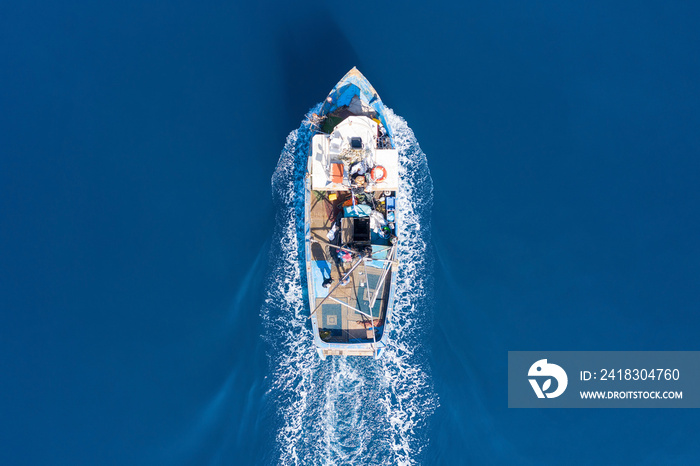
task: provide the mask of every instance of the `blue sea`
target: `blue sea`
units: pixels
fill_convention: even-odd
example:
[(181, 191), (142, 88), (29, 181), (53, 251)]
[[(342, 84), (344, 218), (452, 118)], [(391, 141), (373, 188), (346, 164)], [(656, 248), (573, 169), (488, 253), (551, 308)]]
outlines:
[[(426, 2), (332, 4), (328, 2), (108, 2), (6, 2), (0, 5), (0, 463), (10, 465), (376, 465), (700, 464), (700, 416), (688, 409), (509, 409), (507, 405), (507, 352), (523, 350), (698, 350), (700, 319), (700, 5), (689, 2)], [(403, 193), (398, 203), (408, 220), (402, 243), (396, 318), (387, 353), (381, 360), (333, 358), (321, 362), (313, 351), (300, 270), (298, 189), (309, 133), (305, 118), (353, 65), (363, 71), (387, 105), (401, 155)]]

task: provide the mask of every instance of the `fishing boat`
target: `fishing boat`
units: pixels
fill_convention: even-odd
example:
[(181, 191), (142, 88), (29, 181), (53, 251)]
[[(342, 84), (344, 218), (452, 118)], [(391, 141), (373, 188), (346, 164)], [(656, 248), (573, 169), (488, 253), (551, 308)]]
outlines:
[(353, 68), (334, 87), (318, 111), (311, 116), (310, 123), (316, 131), (310, 145), (305, 181), (305, 261), (310, 311), (315, 347), (321, 360), (331, 355), (380, 357), (385, 350), (388, 331), (395, 300), (398, 236), (400, 225), (400, 212), (396, 210), (399, 187), (399, 158), (383, 104), (373, 87), (357, 69)]

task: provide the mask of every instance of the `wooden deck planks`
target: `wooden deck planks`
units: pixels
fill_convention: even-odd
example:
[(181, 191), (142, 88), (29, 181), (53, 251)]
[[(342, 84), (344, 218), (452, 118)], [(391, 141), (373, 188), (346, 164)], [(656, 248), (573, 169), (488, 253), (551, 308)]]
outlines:
[[(334, 206), (328, 200), (317, 197), (312, 200), (310, 212), (310, 225), (312, 236), (323, 242), (327, 242), (327, 234), (332, 224), (330, 219)], [(342, 325), (344, 336), (340, 339), (334, 338), (330, 341), (347, 341), (347, 338), (372, 339), (373, 330), (370, 325), (365, 323), (370, 319), (345, 306), (343, 306), (342, 317)], [(360, 309), (358, 302), (358, 293), (361, 299), (368, 301), (367, 285), (360, 287), (361, 282), (367, 283), (363, 266), (359, 266), (353, 272), (347, 285), (338, 287), (333, 293), (333, 297), (345, 302), (350, 306)], [(351, 268), (351, 263), (343, 263), (338, 266), (332, 258), (338, 251), (326, 245), (316, 243), (321, 247), (322, 254), (317, 246), (313, 248), (314, 259), (318, 261), (322, 257), (329, 262), (331, 269), (331, 277), (334, 281), (334, 286)], [(386, 313), (386, 299), (388, 294), (390, 273), (378, 299), (381, 304), (380, 320), (384, 318)], [(322, 310), (319, 308), (319, 321), (323, 322)], [(340, 230), (335, 234), (341, 234)], [(380, 275), (379, 271), (374, 275)]]

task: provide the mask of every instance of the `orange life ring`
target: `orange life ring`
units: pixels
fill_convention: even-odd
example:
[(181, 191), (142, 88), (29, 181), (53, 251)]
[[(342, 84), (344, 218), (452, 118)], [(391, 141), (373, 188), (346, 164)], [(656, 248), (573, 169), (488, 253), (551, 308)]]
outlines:
[[(371, 174), (372, 179), (376, 182), (381, 182), (386, 178), (387, 174), (387, 173), (386, 169), (382, 166), (378, 165), (372, 169), (370, 174)], [(379, 174), (379, 176), (376, 175)]]

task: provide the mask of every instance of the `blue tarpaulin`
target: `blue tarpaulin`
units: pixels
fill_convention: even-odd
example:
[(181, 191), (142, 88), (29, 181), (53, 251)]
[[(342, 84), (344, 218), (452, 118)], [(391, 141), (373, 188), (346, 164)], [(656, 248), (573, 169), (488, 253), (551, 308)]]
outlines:
[(367, 205), (356, 205), (354, 206), (349, 206), (344, 208), (344, 213), (345, 217), (368, 217), (371, 212), (371, 207)]
[(349, 71), (332, 90), (330, 96), (333, 99), (331, 103), (324, 103), (321, 114), (328, 114), (339, 108), (350, 104), (353, 97), (357, 95), (361, 99), (363, 103), (369, 106), (377, 112), (377, 117), (388, 133), (389, 137), (393, 139), (393, 133), (385, 118), (385, 112), (383, 103), (374, 89), (365, 77), (355, 68)]

